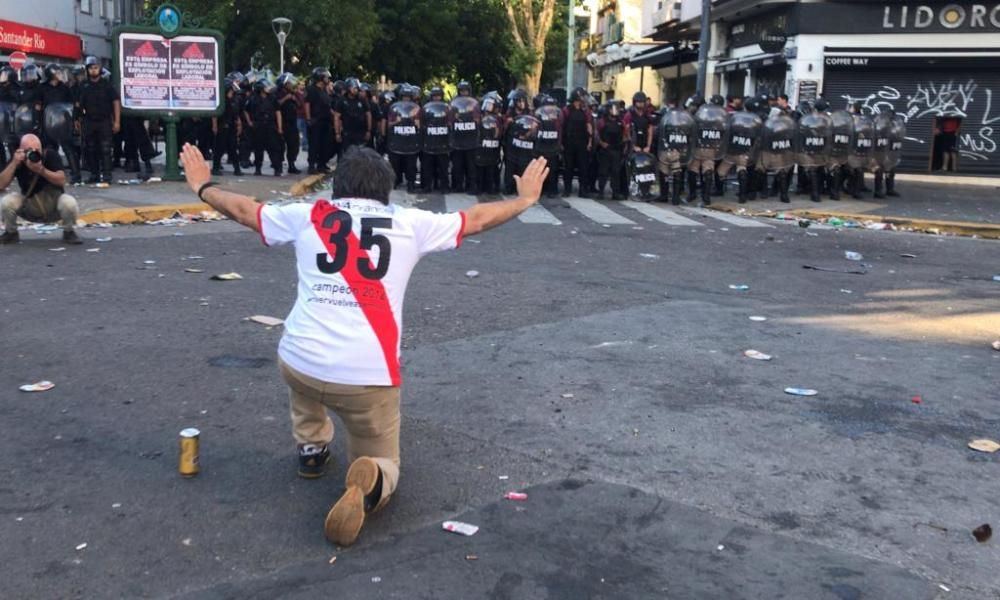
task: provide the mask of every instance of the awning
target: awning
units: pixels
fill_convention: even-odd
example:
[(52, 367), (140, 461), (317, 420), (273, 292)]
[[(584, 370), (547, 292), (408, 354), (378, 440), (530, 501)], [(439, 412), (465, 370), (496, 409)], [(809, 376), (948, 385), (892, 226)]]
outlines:
[(646, 67), (659, 68), (680, 63), (692, 62), (697, 60), (697, 46), (693, 49), (683, 49), (679, 51), (674, 45), (665, 45), (648, 50), (633, 57), (629, 62), (629, 67), (633, 68)]
[(785, 62), (784, 52), (775, 52), (755, 55), (732, 59), (723, 60), (716, 63), (715, 68), (715, 72), (731, 72), (737, 70), (742, 70), (762, 67)]

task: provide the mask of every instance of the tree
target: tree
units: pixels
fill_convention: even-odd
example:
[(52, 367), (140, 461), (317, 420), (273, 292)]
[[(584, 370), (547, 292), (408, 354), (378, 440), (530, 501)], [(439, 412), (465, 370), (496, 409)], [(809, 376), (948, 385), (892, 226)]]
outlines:
[(462, 79), (468, 80), (479, 95), (490, 90), (504, 91), (514, 85), (515, 79), (508, 64), (508, 59), (515, 51), (513, 39), (510, 32), (502, 0), (469, 0), (460, 4), (457, 21), (461, 29), (460, 41), (454, 57), (456, 81)]
[(538, 93), (544, 64), (547, 38), (552, 25), (555, 8), (555, 0), (503, 0), (515, 47), (515, 53), (511, 61), (511, 69), (519, 78), (520, 82), (531, 95)]
[(364, 65), (369, 75), (385, 75), (394, 81), (424, 84), (432, 79), (447, 77), (453, 74), (456, 57), (461, 53), (461, 30), (456, 21), (459, 0), (378, 0), (376, 10), (381, 34), (379, 43), (373, 48)]

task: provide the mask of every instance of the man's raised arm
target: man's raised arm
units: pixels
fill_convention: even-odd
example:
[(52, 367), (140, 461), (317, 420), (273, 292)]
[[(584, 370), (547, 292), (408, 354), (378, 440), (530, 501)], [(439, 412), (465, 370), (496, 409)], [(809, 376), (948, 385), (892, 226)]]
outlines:
[(233, 220), (255, 231), (259, 231), (257, 216), (260, 205), (254, 198), (240, 194), (223, 190), (210, 183), (210, 168), (198, 148), (190, 144), (185, 144), (180, 155), (180, 160), (184, 168), (186, 180), (193, 191), (200, 196), (201, 200), (208, 204), (213, 208)]
[(544, 182), (549, 173), (549, 168), (545, 159), (540, 157), (531, 161), (521, 176), (514, 175), (519, 196), (515, 199), (495, 202), (477, 204), (465, 212), (466, 219), (463, 231), (463, 237), (477, 234), (500, 225), (514, 218), (535, 204), (539, 199)]

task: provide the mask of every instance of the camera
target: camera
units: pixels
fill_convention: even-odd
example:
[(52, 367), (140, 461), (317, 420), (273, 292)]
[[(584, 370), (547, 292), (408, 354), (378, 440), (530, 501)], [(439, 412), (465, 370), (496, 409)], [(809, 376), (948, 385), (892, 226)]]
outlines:
[(42, 159), (42, 155), (40, 151), (33, 149), (27, 150), (26, 156), (27, 160), (33, 162), (40, 162)]

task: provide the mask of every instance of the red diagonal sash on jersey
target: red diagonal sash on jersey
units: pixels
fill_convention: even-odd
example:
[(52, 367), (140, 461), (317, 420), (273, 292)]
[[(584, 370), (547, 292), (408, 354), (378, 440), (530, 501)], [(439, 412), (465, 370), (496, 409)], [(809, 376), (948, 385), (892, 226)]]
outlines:
[[(370, 262), (368, 252), (360, 248), (359, 238), (351, 231), (347, 236), (348, 258), (340, 273), (344, 278), (349, 287), (355, 290), (370, 289), (374, 291), (369, 297), (361, 298), (355, 292), (355, 298), (369, 323), (382, 349), (391, 381), (393, 386), (399, 386), (401, 382), (398, 352), (399, 329), (392, 311), (387, 293), (381, 282), (363, 277), (357, 268), (358, 258)], [(320, 199), (315, 204), (311, 214), (311, 220), (317, 233), (331, 258), (335, 258), (336, 248), (329, 242), (330, 234), (336, 231), (332, 228), (323, 227), (324, 220), (330, 213), (338, 211), (337, 207)]]

